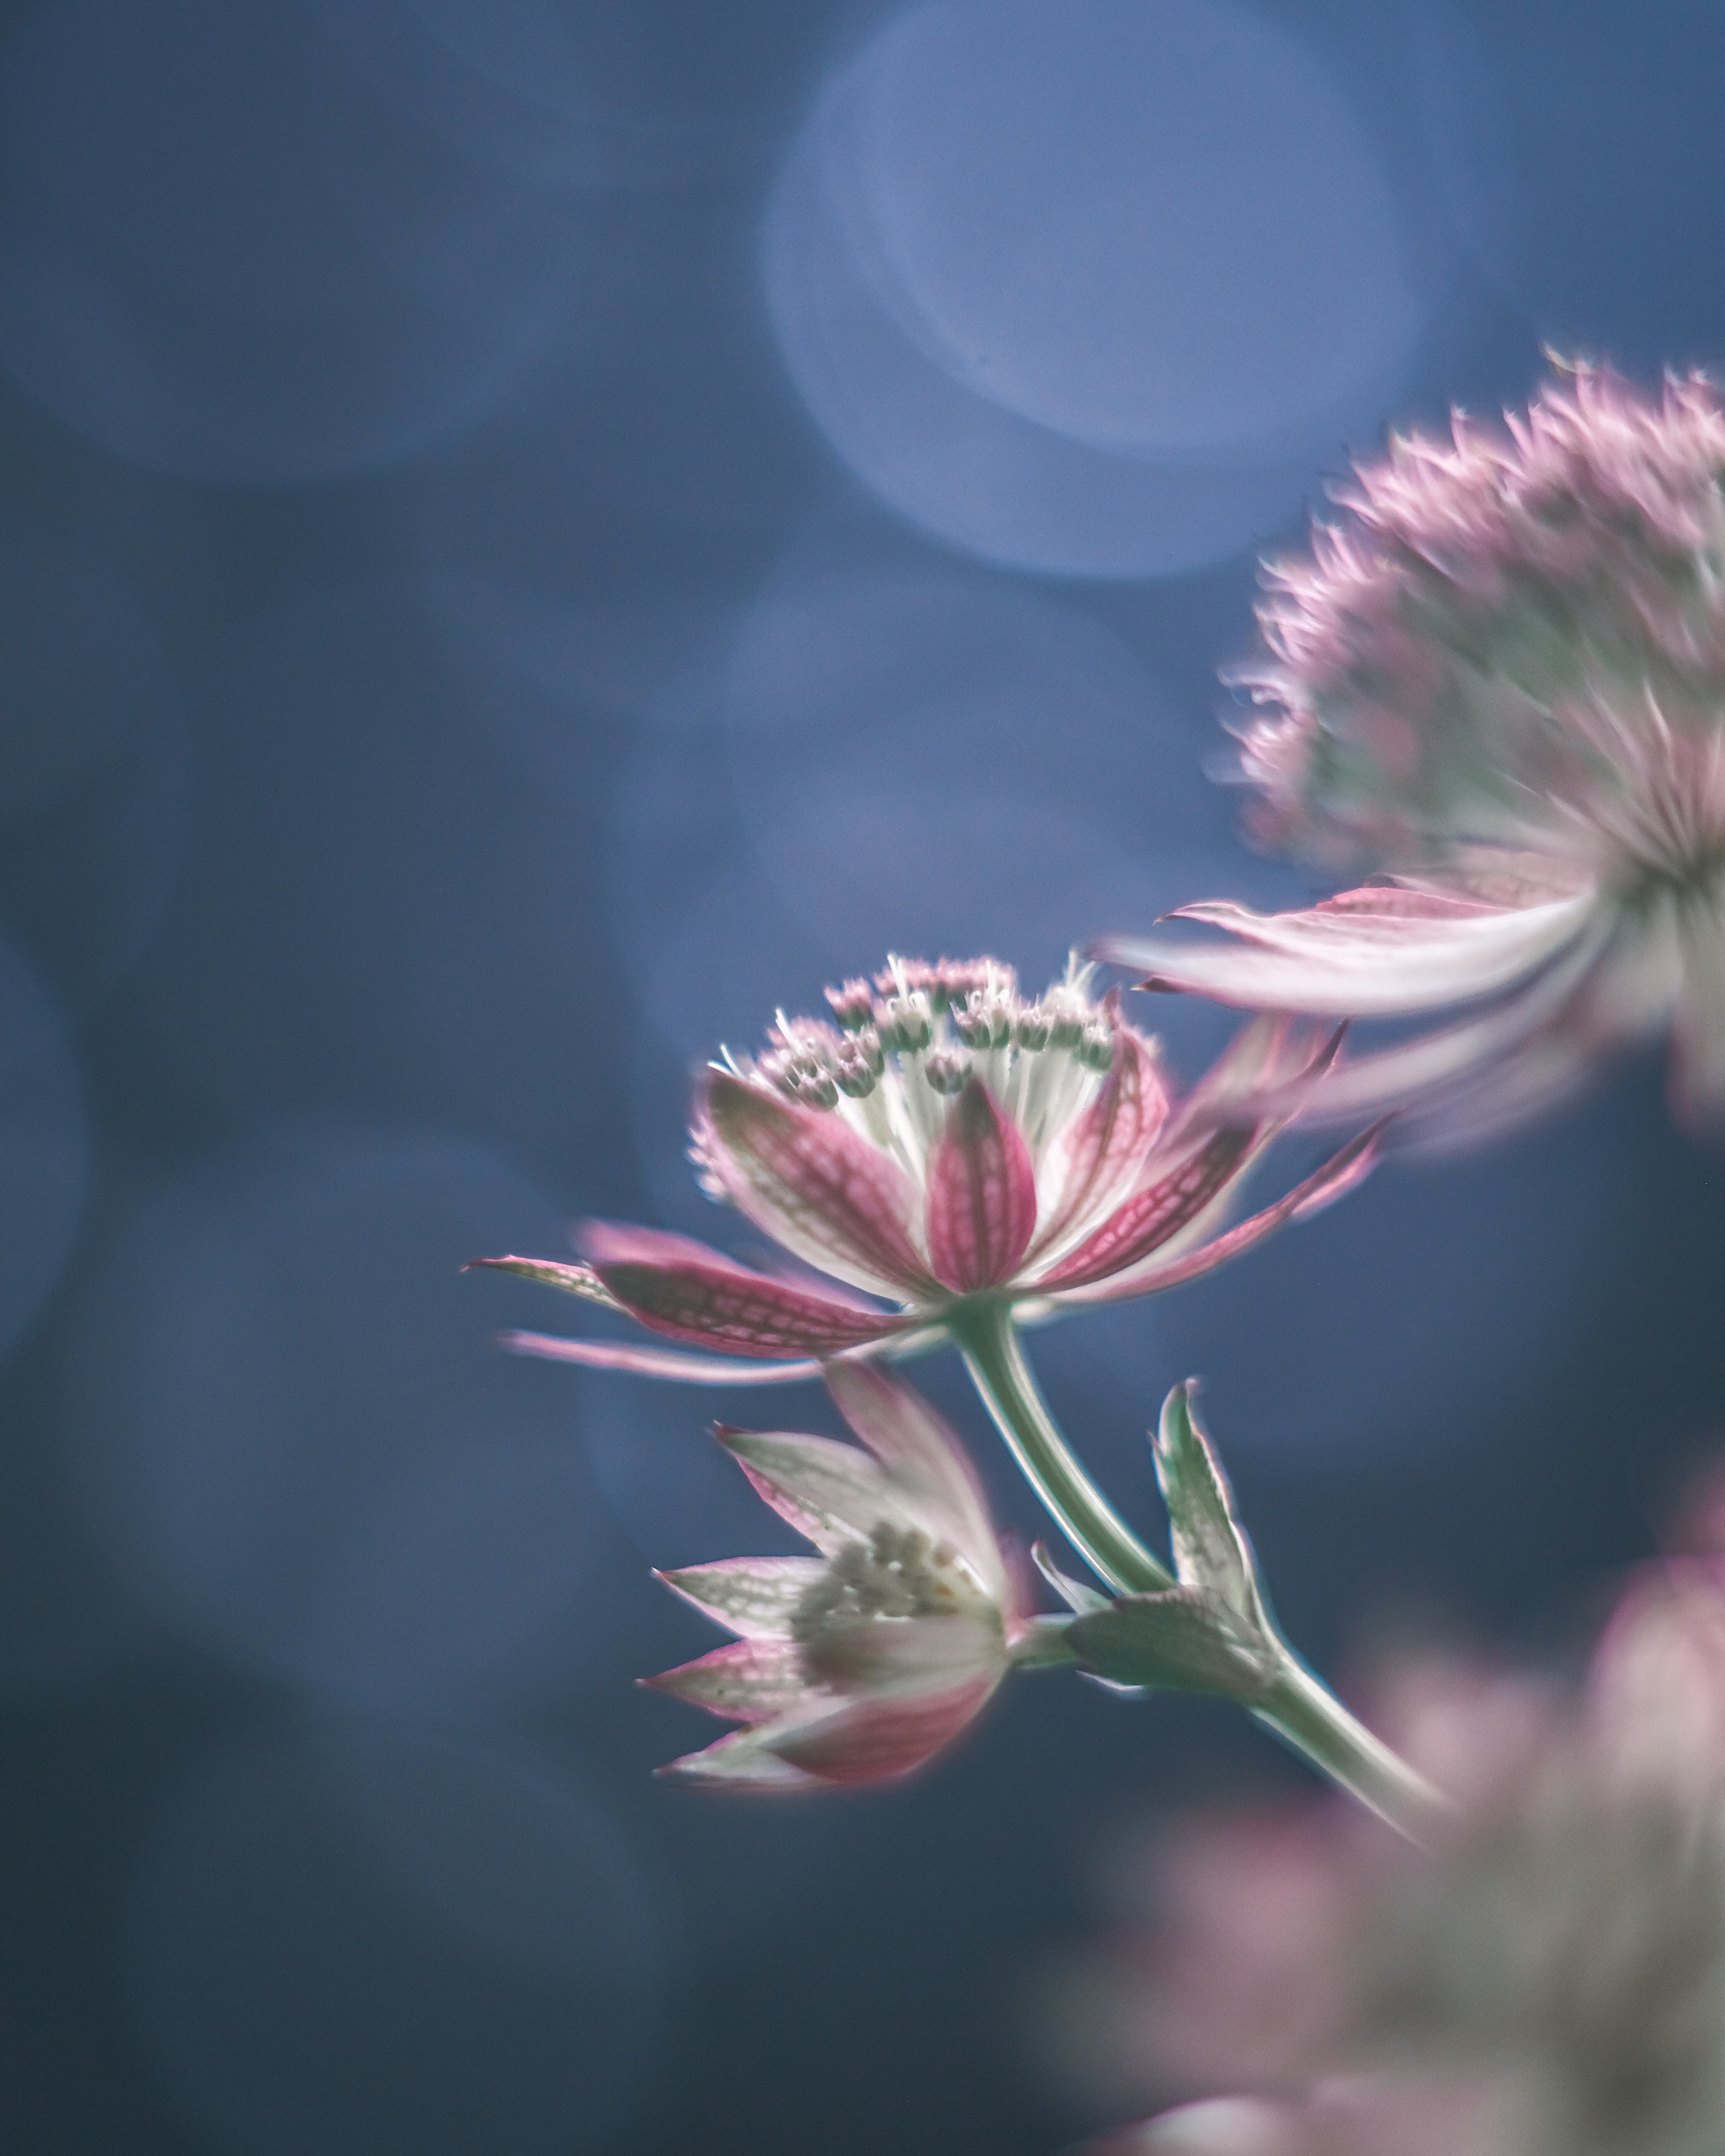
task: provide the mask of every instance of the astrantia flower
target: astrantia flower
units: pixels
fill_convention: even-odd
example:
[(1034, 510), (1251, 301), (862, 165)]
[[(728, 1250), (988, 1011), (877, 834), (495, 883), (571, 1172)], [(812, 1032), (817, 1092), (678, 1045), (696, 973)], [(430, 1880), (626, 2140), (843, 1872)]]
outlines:
[[(1171, 2113), (1112, 2147), (1149, 2152), (1203, 2148), (1223, 2156), (1716, 2156), (1725, 2145), (1725, 1594), (1714, 1567), (1698, 1563), (1643, 1577), (1607, 1629), (1584, 1704), (1569, 1708), (1522, 1684), (1453, 1680), (1420, 1686), (1408, 1735), (1462, 1801), (1427, 1860), (1324, 1808), (1302, 1820), (1204, 1827), (1163, 1861), (1162, 1934), (1153, 1942), (1134, 1995), (1115, 1987), (1116, 2031), (1137, 2030), (1140, 2061), (1172, 2076), (1255, 2091)], [(1107, 2013), (1106, 1984), (1090, 2001)]]
[(979, 1712), (1015, 1659), (1037, 1659), (1037, 1627), (1019, 1610), (1009, 1572), (968, 1463), (955, 1436), (920, 1396), (881, 1371), (854, 1363), (834, 1365), (828, 1378), (834, 1399), (867, 1450), (818, 1436), (720, 1431), (762, 1497), (818, 1548), (819, 1557), (725, 1560), (660, 1576), (738, 1638), (650, 1683), (747, 1726), (665, 1771), (735, 1787), (793, 1790), (881, 1780), (906, 1774), (950, 1740)]
[(1074, 1303), (1146, 1294), (1203, 1273), (1286, 1221), (1326, 1205), (1370, 1168), (1372, 1137), (1357, 1138), (1285, 1198), (1224, 1234), (1215, 1230), (1243, 1176), (1330, 1059), (1330, 1045), (1303, 1024), (1261, 1019), (1246, 1027), (1201, 1086), (1177, 1104), (1163, 1080), (1154, 1045), (1089, 993), (1089, 968), (1075, 967), (1039, 1000), (1021, 997), (1011, 969), (988, 958), (964, 963), (895, 961), (875, 979), (829, 991), (835, 1022), (780, 1017), (761, 1059), (732, 1058), (703, 1075), (696, 1095), (691, 1149), (707, 1189), (837, 1286), (764, 1275), (685, 1237), (594, 1223), (583, 1231), (583, 1265), (512, 1257), (487, 1261), (627, 1312), (657, 1333), (716, 1353), (697, 1357), (617, 1344), (515, 1335), (516, 1346), (566, 1360), (695, 1379), (803, 1378), (839, 1354), (901, 1352), (935, 1337), (967, 1298), (987, 1298), (1043, 1315)]
[(1461, 1023), (1360, 1062), (1326, 1097), (1337, 1112), (1404, 1101), (1489, 1075), (1500, 1111), (1535, 1105), (1579, 1080), (1602, 1048), (1671, 1029), (1676, 1104), (1692, 1124), (1725, 1116), (1725, 403), (1702, 377), (1669, 380), (1656, 400), (1609, 374), (1579, 367), (1546, 389), (1501, 435), (1455, 418), (1450, 440), (1399, 439), (1339, 496), (1348, 521), (1317, 528), (1310, 557), (1274, 566), (1260, 616), (1266, 652), (1240, 676), (1265, 713), (1245, 734), (1241, 773), (1259, 795), (1250, 824), (1260, 839), (1332, 863), (1368, 859), (1392, 879), (1307, 911), (1264, 917), (1226, 902), (1189, 906), (1175, 916), (1230, 930), (1239, 944), (1194, 947), (1132, 937), (1109, 940), (1104, 955), (1152, 971), (1156, 983), (1256, 1009), (1389, 1018), (1479, 1003)]

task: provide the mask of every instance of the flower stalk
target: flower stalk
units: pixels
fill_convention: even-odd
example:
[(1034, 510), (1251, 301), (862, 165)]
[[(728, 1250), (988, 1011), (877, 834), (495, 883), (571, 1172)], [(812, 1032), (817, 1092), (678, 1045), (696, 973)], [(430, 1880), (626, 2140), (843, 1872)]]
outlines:
[(973, 1382), (1018, 1464), (1071, 1544), (1122, 1599), (1069, 1627), (1077, 1659), (1117, 1681), (1211, 1691), (1237, 1698), (1267, 1728), (1411, 1841), (1425, 1842), (1449, 1809), (1445, 1798), (1353, 1717), (1292, 1652), (1272, 1624), (1259, 1589), (1250, 1547), (1234, 1518), (1225, 1479), (1192, 1417), (1189, 1388), (1177, 1388), (1166, 1409), (1157, 1455), (1173, 1528), (1178, 1571), (1171, 1573), (1135, 1535), (1089, 1477), (1056, 1424), (1028, 1362), (1009, 1306), (999, 1299), (973, 1298), (948, 1320)]

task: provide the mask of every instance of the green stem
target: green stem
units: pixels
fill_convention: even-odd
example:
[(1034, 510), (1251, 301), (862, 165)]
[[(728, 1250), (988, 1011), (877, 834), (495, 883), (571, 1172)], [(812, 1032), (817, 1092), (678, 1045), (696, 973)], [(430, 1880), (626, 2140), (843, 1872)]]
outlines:
[(1252, 1707), (1255, 1717), (1327, 1776), (1415, 1845), (1425, 1845), (1452, 1810), (1450, 1801), (1357, 1720), (1296, 1658), (1285, 1650), (1283, 1667), (1269, 1693)]
[(947, 1322), (978, 1392), (1019, 1465), (1061, 1530), (1100, 1578), (1122, 1594), (1158, 1592), (1176, 1584), (1170, 1573), (1137, 1538), (1093, 1484), (1055, 1424), (1023, 1353), (1009, 1306), (1003, 1301), (977, 1297), (952, 1311)]
[[(979, 1393), (1022, 1471), (1066, 1537), (1101, 1578), (1122, 1594), (1157, 1594), (1178, 1585), (1174, 1578), (1125, 1523), (1090, 1478), (1055, 1421), (1024, 1355), (1007, 1303), (978, 1297), (957, 1306), (947, 1323)], [(1281, 1668), (1268, 1692), (1247, 1702), (1255, 1717), (1365, 1805), (1416, 1844), (1426, 1840), (1448, 1810), (1448, 1800), (1354, 1718), (1278, 1640)]]

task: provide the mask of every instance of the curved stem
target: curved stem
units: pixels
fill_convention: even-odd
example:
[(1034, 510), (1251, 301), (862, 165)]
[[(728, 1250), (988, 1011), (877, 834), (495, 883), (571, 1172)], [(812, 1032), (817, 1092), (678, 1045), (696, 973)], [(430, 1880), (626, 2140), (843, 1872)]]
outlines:
[(1065, 1534), (1101, 1579), (1122, 1594), (1155, 1592), (1174, 1586), (1174, 1578), (1125, 1523), (1091, 1480), (1055, 1424), (1022, 1351), (1008, 1305), (979, 1298), (955, 1308), (947, 1322), (977, 1389), (1020, 1468)]
[[(1158, 1594), (1179, 1584), (1126, 1524), (1091, 1481), (1054, 1419), (1022, 1349), (1009, 1305), (978, 1297), (954, 1309), (947, 1323), (979, 1393), (1021, 1469), (1062, 1531), (1101, 1578), (1122, 1594)], [(1245, 1702), (1258, 1721), (1414, 1843), (1425, 1843), (1449, 1809), (1448, 1800), (1359, 1722), (1277, 1639), (1278, 1671), (1267, 1692)]]
[(1359, 1722), (1295, 1656), (1285, 1652), (1283, 1668), (1266, 1696), (1252, 1707), (1254, 1717), (1328, 1777), (1416, 1845), (1425, 1845), (1452, 1810), (1451, 1801)]

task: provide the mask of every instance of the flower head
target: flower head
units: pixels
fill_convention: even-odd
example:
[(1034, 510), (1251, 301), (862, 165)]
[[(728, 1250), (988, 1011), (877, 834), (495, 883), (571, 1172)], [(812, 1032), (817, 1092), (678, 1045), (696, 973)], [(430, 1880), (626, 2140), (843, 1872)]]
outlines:
[(1634, 1583), (1605, 1633), (1584, 1702), (1566, 1703), (1524, 1681), (1428, 1673), (1409, 1679), (1403, 1701), (1411, 1744), (1462, 1801), (1429, 1858), (1394, 1845), (1325, 1805), (1301, 1817), (1201, 1828), (1163, 1856), (1163, 1933), (1117, 2026), (1137, 2029), (1141, 2059), (1168, 2076), (1255, 2092), (1177, 2111), (1118, 2145), (1146, 2152), (1203, 2148), (1225, 2156), (1714, 2156), (1725, 2112), (1725, 1585), (1714, 1563), (1651, 1571)]
[(1404, 1100), (1487, 1075), (1512, 1111), (1575, 1083), (1602, 1047), (1671, 1026), (1678, 1106), (1692, 1122), (1725, 1115), (1725, 401), (1702, 377), (1669, 379), (1657, 398), (1584, 366), (1550, 384), (1500, 434), (1455, 417), (1449, 441), (1410, 435), (1357, 471), (1339, 497), (1347, 521), (1317, 527), (1308, 557), (1273, 566), (1260, 614), (1264, 653), (1237, 676), (1260, 708), (1244, 737), (1240, 773), (1257, 794), (1248, 823), (1258, 839), (1332, 864), (1366, 860), (1393, 877), (1311, 910), (1266, 919), (1226, 903), (1180, 910), (1234, 933), (1240, 948), (1112, 939), (1106, 956), (1153, 968), (1158, 983), (1264, 1009), (1389, 1017), (1501, 996), (1494, 1009), (1363, 1065), (1326, 1096), (1338, 1111)]
[(761, 1057), (726, 1057), (697, 1084), (691, 1150), (706, 1188), (829, 1280), (807, 1284), (752, 1270), (696, 1242), (646, 1229), (588, 1224), (583, 1266), (516, 1258), (485, 1260), (625, 1311), (656, 1332), (712, 1353), (693, 1357), (612, 1343), (515, 1336), (515, 1345), (563, 1359), (692, 1378), (804, 1377), (835, 1355), (898, 1352), (935, 1337), (966, 1297), (991, 1296), (1045, 1313), (1073, 1303), (1147, 1293), (1204, 1272), (1288, 1220), (1327, 1204), (1370, 1168), (1373, 1138), (1358, 1138), (1287, 1196), (1224, 1234), (1215, 1232), (1243, 1178), (1288, 1115), (1287, 1101), (1323, 1075), (1332, 1046), (1308, 1026), (1266, 1019), (1248, 1025), (1199, 1087), (1177, 1103), (1163, 1079), (1155, 1045), (1090, 991), (1090, 968), (1076, 965), (1040, 998), (1021, 996), (1012, 970), (991, 959), (932, 965), (896, 958), (879, 976), (829, 991), (831, 1021), (779, 1016)]
[(818, 1557), (726, 1560), (660, 1575), (678, 1592), (739, 1637), (649, 1683), (746, 1726), (664, 1770), (686, 1778), (755, 1789), (815, 1789), (891, 1779), (909, 1771), (950, 1740), (978, 1712), (1035, 1630), (1019, 1608), (1011, 1574), (968, 1463), (954, 1435), (917, 1394), (881, 1371), (852, 1363), (834, 1365), (828, 1379), (835, 1400), (867, 1450), (810, 1435), (719, 1432), (763, 1499), (817, 1548)]

